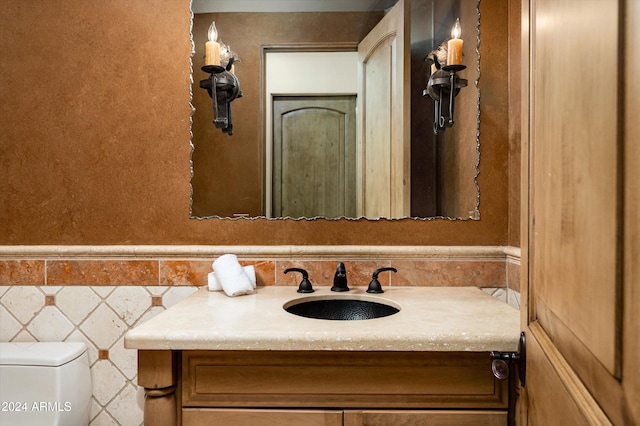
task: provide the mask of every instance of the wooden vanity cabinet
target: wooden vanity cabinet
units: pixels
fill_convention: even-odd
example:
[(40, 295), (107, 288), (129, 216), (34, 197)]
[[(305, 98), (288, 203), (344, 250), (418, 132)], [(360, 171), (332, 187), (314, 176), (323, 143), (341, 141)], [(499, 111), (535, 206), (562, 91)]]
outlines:
[(492, 376), (489, 353), (451, 352), (345, 352), (323, 351), (182, 351), (177, 386), (177, 418), (184, 425), (232, 424), (237, 425), (343, 425), (347, 426), (405, 424), (507, 425), (508, 393), (507, 382), (497, 380)]

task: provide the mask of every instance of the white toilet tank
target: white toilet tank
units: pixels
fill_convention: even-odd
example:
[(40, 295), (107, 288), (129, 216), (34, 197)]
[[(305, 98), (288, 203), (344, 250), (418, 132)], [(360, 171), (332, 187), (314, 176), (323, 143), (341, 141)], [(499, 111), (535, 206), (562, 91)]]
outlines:
[(19, 342), (14, 343), (0, 342), (0, 425), (34, 426), (39, 425), (54, 426), (84, 426), (89, 423), (90, 403), (92, 392), (91, 381), (87, 349), (84, 343), (76, 342)]

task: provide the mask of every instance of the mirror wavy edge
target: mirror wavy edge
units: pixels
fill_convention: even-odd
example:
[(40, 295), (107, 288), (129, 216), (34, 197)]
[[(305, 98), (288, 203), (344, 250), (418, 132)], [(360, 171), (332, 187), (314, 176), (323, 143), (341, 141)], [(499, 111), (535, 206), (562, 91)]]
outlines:
[(480, 127), (481, 115), (480, 104), (481, 96), (479, 82), (481, 76), (480, 31), (481, 18), (480, 9), (481, 0), (477, 0), (475, 9), (477, 18), (476, 25), (476, 41), (474, 49), (477, 57), (476, 64), (476, 77), (473, 82), (477, 94), (476, 99), (476, 130), (475, 141), (476, 161), (473, 182), (476, 189), (476, 198), (472, 216), (466, 217), (435, 216), (423, 217), (410, 216), (398, 217), (349, 217), (345, 216), (335, 217), (316, 216), (310, 217), (288, 217), (246, 216), (232, 217), (216, 215), (199, 216), (193, 214), (193, 184), (194, 170), (193, 155), (195, 148), (193, 141), (193, 118), (196, 108), (193, 104), (193, 85), (194, 81), (193, 58), (195, 54), (195, 43), (193, 33), (194, 17), (193, 0), (190, 4), (190, 31), (191, 55), (189, 59), (190, 68), (189, 103), (191, 113), (189, 118), (190, 128), (190, 154), (189, 158), (190, 168), (190, 200), (189, 209), (190, 219), (201, 220), (215, 219), (228, 221), (249, 220), (258, 220), (279, 221), (283, 220), (294, 221), (315, 221), (319, 220), (336, 221), (344, 220), (349, 221), (401, 221), (405, 220), (426, 221), (442, 220), (453, 221), (477, 221), (481, 219), (480, 206), (480, 187), (477, 180), (480, 172)]

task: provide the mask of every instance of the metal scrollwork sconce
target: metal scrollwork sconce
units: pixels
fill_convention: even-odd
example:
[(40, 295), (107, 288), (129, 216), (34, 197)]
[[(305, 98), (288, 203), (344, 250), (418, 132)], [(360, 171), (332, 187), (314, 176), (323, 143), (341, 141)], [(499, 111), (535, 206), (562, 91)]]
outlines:
[(430, 52), (426, 59), (433, 62), (432, 71), (427, 83), (427, 87), (423, 92), (423, 96), (430, 96), (434, 101), (434, 134), (444, 133), (447, 127), (452, 127), (454, 122), (455, 99), (461, 88), (468, 86), (468, 81), (458, 76), (457, 73), (467, 68), (462, 63), (462, 53), (463, 41), (460, 37), (461, 30), (458, 18), (451, 32), (452, 38), (444, 42), (435, 50)]
[[(200, 87), (206, 89), (213, 102), (213, 122), (216, 128), (221, 128), (223, 132), (232, 135), (233, 129), (231, 110), (231, 102), (237, 98), (242, 97), (239, 81), (234, 72), (234, 63), (237, 59), (229, 47), (218, 41), (218, 33), (214, 22), (212, 22), (208, 32), (208, 40), (206, 44), (205, 65), (200, 69), (210, 74), (208, 78), (200, 81)], [(226, 66), (222, 65), (226, 60)]]
[(457, 72), (467, 68), (463, 65), (449, 65), (438, 70), (430, 76), (427, 86), (422, 95), (428, 95), (434, 100), (435, 104), (434, 109), (435, 113), (434, 124), (434, 134), (440, 134), (448, 127), (452, 127), (454, 123), (454, 115), (455, 97), (462, 88), (467, 86), (468, 82), (457, 75)]
[(222, 129), (223, 133), (233, 135), (233, 128), (231, 112), (231, 102), (237, 98), (242, 97), (242, 92), (237, 77), (229, 71), (233, 62), (233, 58), (231, 58), (228, 66), (224, 68), (220, 66), (210, 65), (203, 66), (202, 70), (210, 74), (209, 78), (200, 81), (200, 87), (206, 89), (211, 97), (213, 102), (213, 122), (216, 127)]

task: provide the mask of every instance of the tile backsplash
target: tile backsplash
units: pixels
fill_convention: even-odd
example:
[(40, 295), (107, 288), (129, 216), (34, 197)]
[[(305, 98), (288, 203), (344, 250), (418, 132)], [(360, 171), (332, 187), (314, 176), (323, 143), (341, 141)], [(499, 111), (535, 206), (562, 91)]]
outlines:
[(142, 425), (142, 391), (136, 384), (137, 351), (124, 348), (123, 339), (127, 331), (173, 305), (206, 284), (213, 259), (227, 252), (237, 253), (242, 263), (255, 265), (258, 285), (298, 285), (297, 277), (281, 273), (285, 268), (294, 266), (306, 268), (314, 285), (330, 285), (337, 261), (345, 261), (351, 286), (368, 285), (373, 270), (383, 266), (395, 266), (398, 274), (386, 274), (382, 281), (383, 286), (476, 286), (510, 304), (519, 308), (519, 249), (500, 247), (293, 247), (286, 246), (238, 247), (109, 246), (105, 247), (57, 246), (15, 247), (0, 245), (0, 341), (81, 341), (87, 344), (93, 383), (91, 425)]

